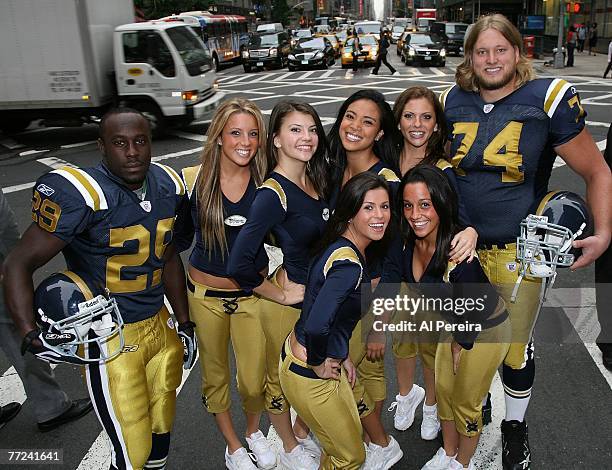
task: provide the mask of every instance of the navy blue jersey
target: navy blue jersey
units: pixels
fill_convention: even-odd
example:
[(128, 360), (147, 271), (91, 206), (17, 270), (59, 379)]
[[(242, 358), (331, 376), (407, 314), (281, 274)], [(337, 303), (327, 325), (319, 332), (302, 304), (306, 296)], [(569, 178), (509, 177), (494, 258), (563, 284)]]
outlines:
[(457, 195), (458, 201), (458, 214), (459, 224), (464, 228), (472, 225), (470, 222), (468, 213), (462, 198), (460, 197), (458, 184), (456, 176), (452, 166), (447, 160), (443, 159), (438, 159), (435, 166), (443, 171)]
[(254, 264), (255, 255), (267, 235), (272, 233), (276, 245), (282, 250), (284, 267), (290, 280), (300, 284), (306, 283), (312, 250), (321, 237), (330, 214), (328, 203), (321, 198), (315, 199), (285, 177), (273, 171), (258, 190), (248, 216), (248, 221), (241, 231), (231, 252), (228, 268), (232, 276), (243, 289), (252, 289), (260, 285), (264, 280)]
[(369, 282), (369, 276), (364, 271), (365, 261), (357, 249), (348, 239), (341, 237), (325, 250), (314, 262), (309, 273), (301, 315), (294, 328), (297, 341), (307, 348), (307, 364), (312, 365), (320, 365), (327, 357), (343, 360), (348, 357), (349, 340), (355, 327), (361, 316), (361, 282)]
[(556, 156), (554, 148), (568, 142), (580, 133), (585, 125), (585, 115), (576, 90), (572, 85), (561, 79), (537, 79), (529, 82), (495, 103), (485, 103), (478, 93), (465, 91), (455, 86), (443, 93), (440, 99), (443, 104), (451, 138), (451, 162), (456, 172), (459, 192), (467, 210), (469, 219), (479, 233), (480, 241), (484, 243), (503, 243), (514, 242), (520, 231), (520, 223), (527, 215), (534, 202), (547, 192), (549, 179)]
[(94, 168), (78, 169), (65, 167), (43, 175), (37, 182), (34, 190), (32, 218), (37, 225), (68, 244), (62, 250), (68, 269), (91, 281), (97, 289), (107, 288), (117, 301), (125, 323), (132, 323), (154, 316), (163, 306), (164, 289), (162, 284), (163, 256), (166, 246), (171, 242), (175, 216), (181, 205), (187, 204), (184, 185), (176, 172), (172, 168), (152, 163), (146, 177), (145, 191), (142, 198), (128, 188), (101, 163)]
[[(200, 169), (200, 165), (182, 169), (182, 174), (189, 196), (189, 213), (185, 218), (185, 223), (181, 225), (180, 230), (177, 234), (177, 249), (182, 252), (190, 247), (194, 236), (196, 240), (194, 248), (190, 254), (189, 263), (198, 270), (219, 277), (231, 277), (228, 273), (227, 265), (229, 258), (229, 254), (241, 230), (246, 223), (248, 214), (255, 197), (257, 188), (253, 180), (249, 181), (247, 188), (240, 200), (234, 203), (222, 195), (224, 226), (227, 245), (227, 251), (222, 251), (220, 245), (210, 249), (204, 246), (199, 213), (199, 206), (195, 189), (196, 183)], [(255, 251), (254, 262), (254, 269), (259, 272), (265, 270), (269, 261), (263, 245)]]
[[(451, 322), (466, 321), (475, 324), (480, 324), (483, 329), (498, 325), (507, 317), (507, 313), (499, 314), (497, 307), (500, 298), (495, 289), (490, 283), (476, 256), (471, 263), (465, 260), (458, 264), (449, 261), (445, 273), (442, 275), (432, 272), (431, 262), (424, 270), (419, 280), (415, 279), (412, 265), (414, 253), (414, 242), (410, 241), (405, 243), (396, 240), (390, 248), (384, 261), (383, 270), (379, 286), (376, 291), (376, 297), (393, 297), (396, 293), (398, 285), (403, 282), (408, 283), (418, 291), (421, 284), (424, 288), (424, 295), (445, 298), (483, 298), (483, 308), (479, 310), (475, 309), (459, 316), (455, 315), (445, 315), (446, 319)], [(464, 348), (470, 349), (477, 335), (476, 331), (455, 333), (455, 338), (461, 343)], [(470, 284), (475, 285), (470, 290)], [(437, 285), (432, 289), (431, 284)]]

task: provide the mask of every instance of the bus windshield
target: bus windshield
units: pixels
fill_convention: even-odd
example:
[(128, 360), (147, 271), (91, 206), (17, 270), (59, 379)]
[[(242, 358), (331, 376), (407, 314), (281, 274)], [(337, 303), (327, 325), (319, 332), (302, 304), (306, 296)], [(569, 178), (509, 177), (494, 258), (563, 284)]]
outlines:
[(168, 29), (166, 31), (170, 39), (178, 51), (187, 69), (188, 73), (192, 76), (199, 75), (211, 69), (212, 65), (210, 55), (204, 45), (191, 29), (182, 26)]

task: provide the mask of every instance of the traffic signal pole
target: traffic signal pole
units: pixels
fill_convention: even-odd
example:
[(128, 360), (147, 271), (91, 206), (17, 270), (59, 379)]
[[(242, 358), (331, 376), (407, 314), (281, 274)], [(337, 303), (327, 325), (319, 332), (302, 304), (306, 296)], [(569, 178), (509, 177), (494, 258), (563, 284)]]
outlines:
[(564, 57), (562, 49), (563, 48), (564, 24), (564, 15), (565, 17), (564, 7), (565, 1), (559, 0), (559, 28), (557, 44), (557, 52), (554, 57), (554, 68), (558, 69), (560, 68), (564, 68)]

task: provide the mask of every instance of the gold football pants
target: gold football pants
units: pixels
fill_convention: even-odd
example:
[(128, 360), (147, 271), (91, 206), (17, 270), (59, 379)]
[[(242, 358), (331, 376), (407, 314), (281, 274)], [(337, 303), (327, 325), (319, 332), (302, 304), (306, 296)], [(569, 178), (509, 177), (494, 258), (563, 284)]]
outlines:
[[(150, 456), (152, 444), (152, 433), (165, 434), (171, 431), (175, 415), (176, 391), (182, 379), (183, 348), (167, 309), (163, 307), (155, 316), (138, 322), (125, 324), (123, 330), (125, 345), (121, 354), (107, 363), (89, 365), (85, 367), (87, 386), (98, 417), (111, 442), (112, 462), (115, 467), (121, 469), (142, 469)], [(87, 358), (99, 357), (99, 352), (94, 345), (84, 349)], [(118, 334), (107, 343), (108, 350), (117, 349), (119, 340)]]

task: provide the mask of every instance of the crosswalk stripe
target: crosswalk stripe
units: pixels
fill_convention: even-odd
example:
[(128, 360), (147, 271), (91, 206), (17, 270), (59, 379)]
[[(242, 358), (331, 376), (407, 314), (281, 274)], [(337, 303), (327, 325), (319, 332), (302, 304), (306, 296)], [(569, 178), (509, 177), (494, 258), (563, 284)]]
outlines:
[(309, 77), (316, 71), (308, 71), (299, 77), (299, 79), (304, 79)]
[(438, 68), (434, 67), (429, 67), (429, 71), (430, 69), (435, 75), (440, 76), (445, 76), (446, 74)]
[(251, 75), (247, 74), (240, 76), (239, 77), (234, 79), (232, 81), (228, 81), (224, 83), (226, 84), (234, 84), (244, 80), (251, 77)]
[(249, 82), (250, 83), (254, 83), (269, 79), (276, 74), (262, 74), (257, 77)]
[(329, 70), (325, 72), (319, 77), (317, 78), (327, 78), (331, 76), (336, 71), (332, 70)]
[(46, 158), (38, 159), (37, 162), (41, 163), (54, 169), (58, 169), (64, 167), (78, 168), (77, 166), (71, 163), (56, 157), (48, 157)]
[(288, 72), (283, 74), (282, 74), (275, 78), (273, 81), (281, 81), (293, 75), (296, 72)]

